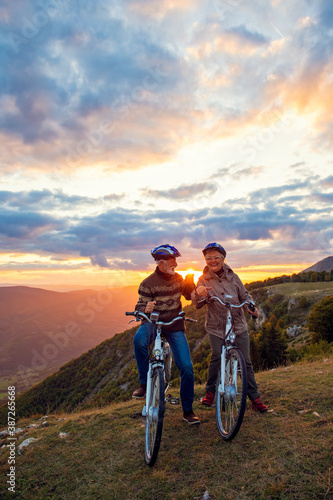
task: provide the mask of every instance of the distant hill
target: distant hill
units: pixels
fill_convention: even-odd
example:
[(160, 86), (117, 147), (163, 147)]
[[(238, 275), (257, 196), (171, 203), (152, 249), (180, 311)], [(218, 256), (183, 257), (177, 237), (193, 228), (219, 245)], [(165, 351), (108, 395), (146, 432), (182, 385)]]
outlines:
[(11, 385), (16, 384), (19, 392), (28, 389), (34, 383), (40, 381), (66, 363), (119, 332), (123, 331), (128, 326), (128, 318), (124, 316), (125, 311), (133, 308), (137, 300), (137, 286), (133, 286), (115, 289), (95, 290), (80, 290), (68, 292), (58, 292), (23, 286), (14, 286), (10, 287), (0, 287), (0, 342), (1, 346), (0, 363), (0, 377), (6, 377)]
[(318, 262), (312, 266), (300, 272), (304, 273), (312, 271), (315, 272), (324, 272), (322, 271), (330, 272), (333, 268), (333, 256), (329, 256)]

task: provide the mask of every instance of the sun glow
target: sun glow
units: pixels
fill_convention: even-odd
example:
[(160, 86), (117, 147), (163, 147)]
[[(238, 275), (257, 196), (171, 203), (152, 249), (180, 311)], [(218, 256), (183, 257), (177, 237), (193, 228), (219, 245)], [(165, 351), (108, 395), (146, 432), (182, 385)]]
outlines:
[(194, 281), (196, 284), (199, 278), (202, 274), (202, 271), (196, 271), (191, 268), (188, 269), (183, 271), (177, 270), (176, 269), (177, 274), (178, 272), (184, 279), (187, 274), (193, 274), (194, 276)]

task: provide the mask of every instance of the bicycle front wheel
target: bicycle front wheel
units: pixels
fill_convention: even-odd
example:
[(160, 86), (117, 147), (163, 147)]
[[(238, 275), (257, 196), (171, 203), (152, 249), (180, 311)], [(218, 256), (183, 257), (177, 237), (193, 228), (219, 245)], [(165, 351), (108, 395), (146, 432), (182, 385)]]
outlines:
[(242, 353), (237, 349), (231, 349), (227, 354), (226, 361), (224, 387), (221, 386), (221, 373), (219, 373), (216, 388), (216, 402), (215, 406), (216, 422), (219, 434), (226, 441), (230, 441), (235, 437), (239, 430), (242, 422), (246, 407), (247, 387), (247, 376), (245, 362)]
[(145, 443), (145, 461), (149, 466), (153, 466), (156, 461), (160, 445), (163, 425), (164, 411), (164, 379), (163, 372), (161, 367), (156, 367), (153, 372), (148, 406), (146, 409)]

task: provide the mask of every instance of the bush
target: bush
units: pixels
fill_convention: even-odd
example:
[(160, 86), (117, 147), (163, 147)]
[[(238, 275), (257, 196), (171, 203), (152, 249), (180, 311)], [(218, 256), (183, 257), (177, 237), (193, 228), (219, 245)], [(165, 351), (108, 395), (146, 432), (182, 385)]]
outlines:
[(333, 342), (333, 296), (329, 296), (324, 298), (318, 303), (313, 306), (307, 319), (307, 324), (310, 331), (313, 332), (312, 339), (313, 342), (317, 342), (321, 340), (325, 340), (329, 342)]

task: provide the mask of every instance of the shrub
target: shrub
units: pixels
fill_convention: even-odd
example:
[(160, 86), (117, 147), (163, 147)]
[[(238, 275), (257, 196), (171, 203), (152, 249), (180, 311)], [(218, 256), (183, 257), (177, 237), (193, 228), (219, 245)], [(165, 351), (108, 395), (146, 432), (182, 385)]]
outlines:
[(329, 296), (324, 298), (318, 303), (313, 306), (307, 319), (307, 324), (310, 331), (313, 332), (312, 339), (313, 342), (317, 342), (322, 339), (322, 340), (326, 340), (329, 342), (333, 341), (333, 296)]

